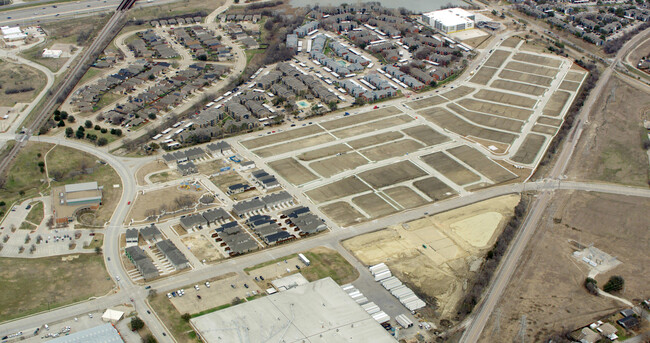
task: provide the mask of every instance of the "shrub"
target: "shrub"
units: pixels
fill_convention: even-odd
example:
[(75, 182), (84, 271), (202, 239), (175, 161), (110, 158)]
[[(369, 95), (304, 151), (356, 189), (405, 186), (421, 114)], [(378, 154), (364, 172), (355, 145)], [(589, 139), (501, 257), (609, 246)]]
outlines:
[(624, 279), (620, 276), (611, 276), (607, 283), (603, 286), (603, 290), (606, 292), (614, 292), (622, 290), (624, 286)]

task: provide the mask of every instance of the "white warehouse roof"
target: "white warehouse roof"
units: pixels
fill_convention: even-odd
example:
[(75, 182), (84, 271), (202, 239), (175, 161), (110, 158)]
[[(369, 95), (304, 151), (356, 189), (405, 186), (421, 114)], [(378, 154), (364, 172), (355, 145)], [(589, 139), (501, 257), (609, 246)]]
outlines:
[(294, 288), (198, 317), (189, 321), (204, 341), (209, 343), (224, 342), (232, 343), (241, 342), (281, 342), (290, 343), (295, 342), (324, 343), (337, 342), (374, 343), (395, 342), (394, 338), (384, 329), (338, 286), (330, 277)]
[(465, 23), (469, 23), (473, 22), (474, 14), (463, 9), (459, 8), (451, 8), (425, 13), (423, 15), (441, 23), (445, 26), (454, 26), (459, 25)]

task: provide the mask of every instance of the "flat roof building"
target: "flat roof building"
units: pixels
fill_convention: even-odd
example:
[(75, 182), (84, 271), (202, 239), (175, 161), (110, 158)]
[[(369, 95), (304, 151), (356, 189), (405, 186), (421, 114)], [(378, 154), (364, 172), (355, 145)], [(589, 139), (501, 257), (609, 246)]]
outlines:
[(472, 13), (460, 8), (448, 8), (450, 9), (445, 9), (422, 14), (422, 20), (427, 24), (445, 33), (450, 33), (474, 28), (475, 15)]
[(62, 336), (48, 341), (54, 343), (123, 343), (124, 341), (116, 328), (112, 324), (108, 323), (103, 325), (98, 326), (78, 332), (66, 336)]
[(330, 277), (257, 299), (191, 319), (190, 323), (202, 340), (209, 343), (224, 342), (305, 342), (319, 343), (334, 342), (352, 342), (393, 343), (397, 341), (336, 284)]
[(85, 210), (89, 209), (94, 210), (98, 209), (102, 200), (102, 187), (98, 186), (97, 182), (87, 182), (85, 183), (71, 184), (53, 188), (52, 193), (52, 209), (56, 225), (64, 224), (73, 220), (77, 213), (81, 210)]

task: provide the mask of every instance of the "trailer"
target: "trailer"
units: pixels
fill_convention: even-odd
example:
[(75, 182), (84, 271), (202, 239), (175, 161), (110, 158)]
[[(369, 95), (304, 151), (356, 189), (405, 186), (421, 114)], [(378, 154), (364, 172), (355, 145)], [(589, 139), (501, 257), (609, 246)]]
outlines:
[(378, 268), (388, 267), (387, 266), (386, 264), (382, 262), (382, 263), (377, 264), (369, 267), (369, 269), (371, 272), (377, 269)]
[(391, 273), (390, 271), (386, 271), (375, 275), (375, 281), (381, 281), (393, 275)]
[(426, 304), (421, 300), (419, 299), (412, 302), (403, 305), (410, 311), (415, 311), (426, 306)]
[(168, 128), (164, 130), (160, 133), (162, 134), (164, 134), (162, 135), (169, 133), (172, 129), (170, 128)]
[(153, 140), (157, 140), (162, 137), (162, 134), (158, 134), (153, 137), (152, 138)]
[(360, 306), (366, 311), (367, 311), (367, 310), (372, 308), (376, 306), (377, 305), (373, 302), (370, 302), (368, 303)]
[(381, 311), (371, 316), (380, 324), (390, 321), (390, 318), (385, 312)]
[(404, 314), (401, 314), (397, 316), (396, 315), (395, 319), (399, 325), (400, 325), (405, 329), (413, 326), (413, 322)]
[(357, 302), (357, 304), (362, 305), (360, 304), (364, 304), (368, 302), (368, 298), (364, 296), (363, 297), (355, 299), (355, 302)]
[(298, 255), (300, 260), (307, 266), (311, 265), (310, 264), (310, 261), (304, 254), (300, 253)]

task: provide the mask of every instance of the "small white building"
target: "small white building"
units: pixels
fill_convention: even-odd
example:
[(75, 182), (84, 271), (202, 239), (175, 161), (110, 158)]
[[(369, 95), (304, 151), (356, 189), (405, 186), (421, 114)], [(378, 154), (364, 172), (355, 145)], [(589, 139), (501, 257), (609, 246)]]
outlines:
[(460, 8), (448, 8), (450, 9), (445, 9), (422, 14), (422, 18), (423, 22), (445, 33), (449, 33), (472, 29), (474, 28), (475, 15), (472, 13)]
[(61, 50), (56, 50), (44, 49), (42, 55), (43, 58), (52, 58), (57, 59), (61, 57), (63, 51)]
[(240, 169), (241, 171), (253, 169), (257, 166), (256, 165), (254, 161), (245, 161), (247, 162), (242, 162), (240, 165)]
[(7, 42), (23, 40), (27, 38), (27, 34), (23, 33), (19, 26), (14, 27), (4, 26), (0, 28), (1, 33), (2, 31), (3, 39)]
[(107, 309), (102, 316), (102, 320), (106, 322), (110, 322), (114, 324), (115, 323), (122, 319), (123, 315), (124, 317), (124, 312), (110, 309)]

